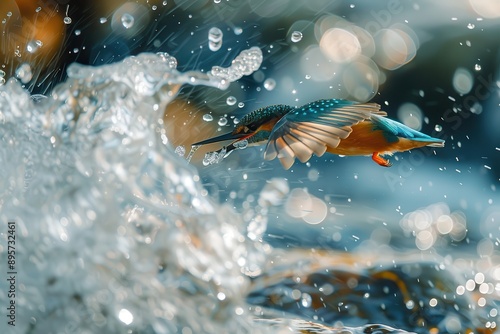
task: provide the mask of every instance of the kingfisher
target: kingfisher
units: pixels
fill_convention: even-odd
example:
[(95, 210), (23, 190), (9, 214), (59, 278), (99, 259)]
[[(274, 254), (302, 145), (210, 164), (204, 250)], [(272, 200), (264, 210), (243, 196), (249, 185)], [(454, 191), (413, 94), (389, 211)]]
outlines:
[(194, 143), (193, 147), (206, 144), (232, 140), (230, 144), (215, 152), (226, 156), (232, 151), (243, 146), (266, 145), (264, 151), (264, 159), (268, 160), (279, 159), (284, 169), (289, 169), (293, 164), (296, 158), (303, 163), (307, 162), (313, 154), (320, 157), (326, 152), (339, 155), (351, 156), (360, 155), (371, 155), (373, 161), (381, 166), (389, 167), (393, 164), (382, 155), (391, 155), (395, 152), (401, 152), (426, 146), (435, 147), (444, 147), (444, 140), (432, 137), (411, 128), (403, 124), (388, 118), (386, 112), (380, 110), (380, 105), (373, 103), (361, 103), (340, 99), (323, 99), (312, 102), (300, 107), (279, 104), (265, 107), (255, 110), (245, 115), (232, 132)]

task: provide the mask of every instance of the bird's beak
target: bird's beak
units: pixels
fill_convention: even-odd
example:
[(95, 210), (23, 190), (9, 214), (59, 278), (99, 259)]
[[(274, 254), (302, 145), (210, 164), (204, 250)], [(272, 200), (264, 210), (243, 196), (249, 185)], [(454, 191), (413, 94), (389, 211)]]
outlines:
[(211, 138), (192, 144), (192, 146), (199, 145), (203, 145), (211, 143), (219, 142), (223, 141), (234, 140), (244, 137), (248, 136), (248, 134), (241, 133), (239, 134), (227, 133), (222, 135)]

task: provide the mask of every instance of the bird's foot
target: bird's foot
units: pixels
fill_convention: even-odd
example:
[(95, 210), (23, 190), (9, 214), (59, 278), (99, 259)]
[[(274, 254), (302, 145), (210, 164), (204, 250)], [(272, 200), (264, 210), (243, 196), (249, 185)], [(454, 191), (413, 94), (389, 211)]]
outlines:
[(379, 152), (374, 152), (372, 156), (372, 160), (378, 164), (379, 165), (384, 167), (388, 167), (392, 166), (392, 164), (389, 160), (385, 159), (382, 156), (381, 157)]

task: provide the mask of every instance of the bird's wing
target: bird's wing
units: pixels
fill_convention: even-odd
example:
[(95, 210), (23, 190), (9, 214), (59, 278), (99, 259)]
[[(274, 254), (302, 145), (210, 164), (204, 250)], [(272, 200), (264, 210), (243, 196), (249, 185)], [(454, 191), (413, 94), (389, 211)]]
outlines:
[(296, 157), (302, 162), (308, 161), (313, 153), (318, 156), (322, 156), (328, 147), (337, 147), (341, 139), (346, 139), (352, 130), (351, 126), (369, 118), (372, 113), (379, 112), (380, 105), (373, 103), (367, 103), (361, 104), (350, 101), (333, 99), (312, 102), (289, 112), (276, 124), (271, 133), (263, 155), (266, 160), (271, 160), (278, 157), (285, 169), (290, 168)]

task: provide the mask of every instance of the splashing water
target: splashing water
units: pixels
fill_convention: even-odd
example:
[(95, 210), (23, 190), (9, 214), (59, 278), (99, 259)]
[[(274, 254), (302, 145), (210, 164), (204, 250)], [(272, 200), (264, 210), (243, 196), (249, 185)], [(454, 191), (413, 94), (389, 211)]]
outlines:
[(213, 121), (213, 116), (209, 114), (204, 114), (202, 118), (203, 118), (204, 121), (208, 122)]
[(23, 63), (17, 68), (15, 73), (17, 78), (19, 78), (20, 79), (22, 83), (27, 83), (31, 80), (33, 76), (31, 66), (27, 63)]
[(237, 142), (236, 142), (233, 144), (235, 148), (240, 149), (245, 149), (248, 145), (248, 140), (241, 140)]
[(226, 100), (226, 104), (230, 106), (234, 105), (235, 103), (236, 105), (237, 99), (233, 96), (229, 96)]
[(184, 146), (177, 146), (175, 149), (175, 153), (182, 157), (184, 156), (186, 151)]
[(204, 166), (212, 165), (213, 164), (217, 164), (223, 160), (227, 155), (226, 154), (226, 147), (224, 147), (220, 150), (215, 152), (210, 152), (206, 153), (202, 162)]
[(26, 50), (30, 53), (35, 53), (39, 48), (43, 46), (43, 42), (42, 42), (39, 40), (32, 40), (28, 42), (26, 46)]
[(128, 13), (124, 13), (121, 18), (122, 25), (127, 29), (129, 29), (133, 26), (135, 21), (134, 16)]
[(221, 48), (223, 40), (223, 33), (220, 29), (216, 27), (212, 27), (209, 31), (208, 36), (208, 41), (209, 49), (214, 52), (219, 50)]
[[(235, 59), (237, 65), (208, 74), (197, 72), (180, 73), (175, 68), (177, 61), (166, 53), (137, 55), (115, 64), (97, 67), (74, 64), (68, 68), (68, 80), (55, 88), (50, 96), (35, 103), (14, 78), (0, 88), (0, 156), (3, 166), (0, 170), (1, 235), (6, 236), (6, 221), (16, 221), (16, 264), (23, 287), (16, 299), (17, 320), (15, 329), (21, 333), (47, 333), (58, 327), (63, 332), (85, 331), (114, 333), (128, 331), (151, 333), (194, 332), (252, 332), (255, 327), (247, 311), (235, 312), (246, 308), (243, 293), (249, 284), (248, 276), (259, 272), (265, 256), (262, 244), (249, 239), (242, 221), (226, 206), (217, 206), (205, 197), (196, 172), (161, 139), (158, 120), (180, 86), (187, 83), (221, 87), (259, 67), (262, 56), (258, 48), (250, 48)], [(7, 253), (5, 248), (0, 250), (2, 264), (7, 262)], [(0, 291), (8, 291), (6, 279), (0, 281)], [(3, 306), (0, 312), (4, 320), (8, 311)]]
[(226, 117), (221, 117), (218, 122), (219, 127), (220, 126), (224, 126), (227, 125), (228, 121)]
[(186, 156), (186, 161), (189, 162), (190, 162), (192, 158), (195, 153), (201, 146), (202, 145), (193, 145), (191, 148), (190, 153), (189, 151), (187, 158)]
[(294, 31), (291, 35), (291, 41), (294, 43), (296, 43), (302, 40), (303, 34), (299, 31)]

